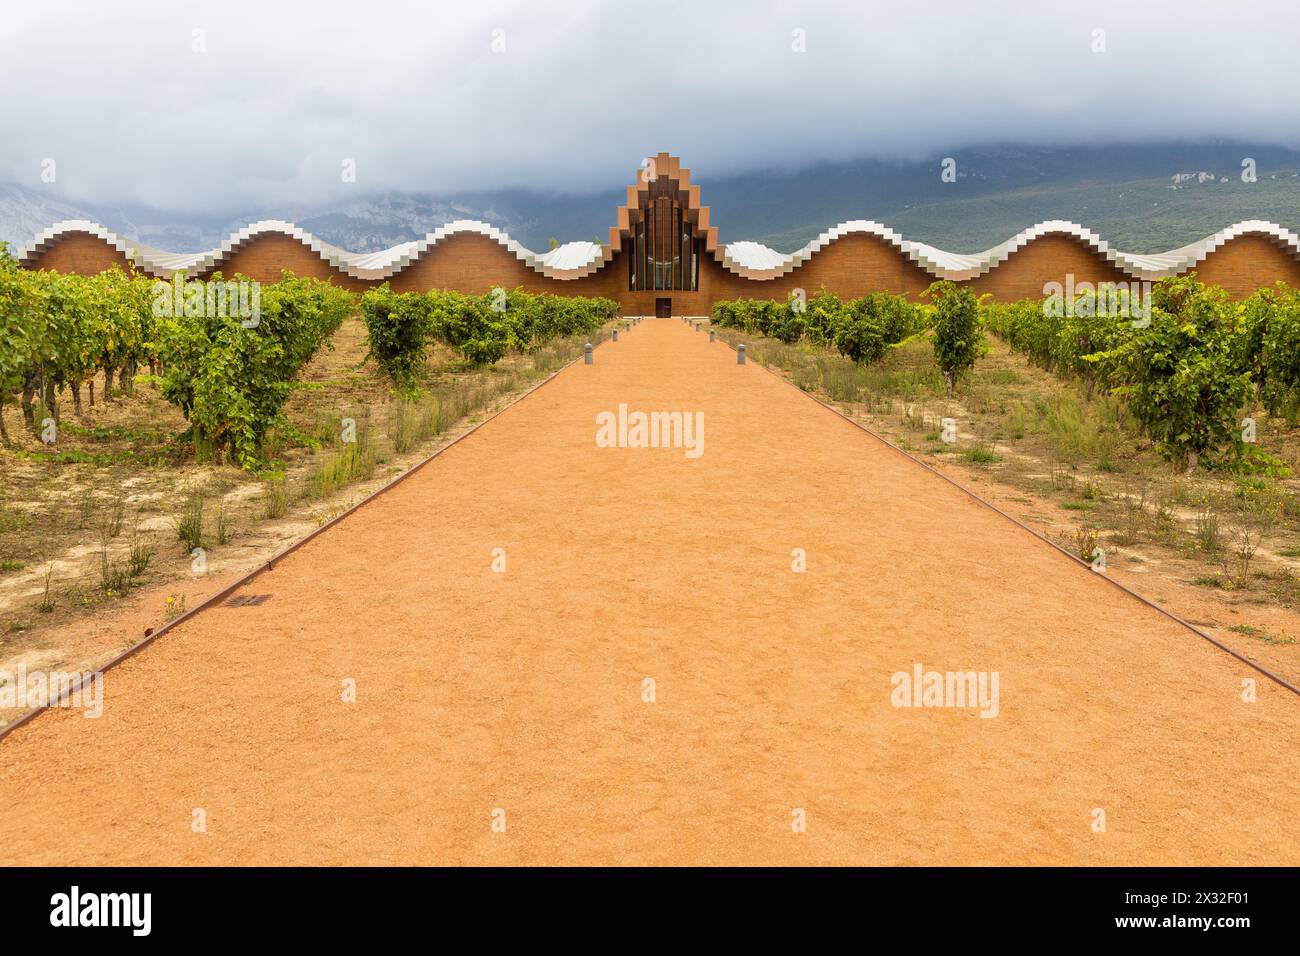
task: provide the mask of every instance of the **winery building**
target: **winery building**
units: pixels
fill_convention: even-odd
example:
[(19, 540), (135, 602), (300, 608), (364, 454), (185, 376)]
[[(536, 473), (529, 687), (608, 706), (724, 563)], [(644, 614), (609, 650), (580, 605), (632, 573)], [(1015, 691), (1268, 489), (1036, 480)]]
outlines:
[(285, 221), (260, 221), (240, 230), (214, 249), (196, 253), (174, 253), (145, 247), (89, 221), (68, 221), (51, 226), (18, 252), (25, 266), (92, 275), (113, 266), (134, 267), (160, 278), (240, 275), (265, 282), (277, 281), (283, 269), (361, 290), (388, 280), (396, 291), (452, 289), (479, 295), (495, 287), (569, 295), (600, 295), (620, 301), (625, 315), (706, 315), (716, 300), (746, 297), (784, 300), (797, 288), (811, 296), (822, 288), (846, 298), (879, 290), (916, 296), (936, 279), (954, 279), (1004, 302), (1042, 295), (1046, 282), (1134, 282), (1190, 272), (1240, 298), (1280, 280), (1300, 287), (1300, 237), (1273, 223), (1255, 220), (1238, 223), (1190, 245), (1156, 255), (1120, 252), (1091, 231), (1069, 221), (1042, 222), (981, 253), (959, 255), (904, 238), (878, 222), (857, 220), (835, 224), (796, 252), (784, 254), (756, 242), (720, 243), (699, 186), (677, 158), (664, 153), (642, 162), (623, 204), (614, 210), (606, 242), (572, 241), (542, 254), (529, 250), (496, 228), (474, 221), (453, 221), (420, 239), (374, 253), (354, 253), (328, 244)]

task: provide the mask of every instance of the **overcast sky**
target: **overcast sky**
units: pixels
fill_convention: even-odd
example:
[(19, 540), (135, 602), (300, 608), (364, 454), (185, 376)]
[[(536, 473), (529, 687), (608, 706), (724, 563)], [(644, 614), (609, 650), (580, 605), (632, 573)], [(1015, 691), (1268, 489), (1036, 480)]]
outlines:
[[(819, 159), (934, 156), (983, 142), (1096, 143), (1175, 138), (1229, 138), (1295, 146), (1300, 133), (1299, 3), (1295, 0), (1068, 2), (1037, 0), (779, 2), (534, 0), (516, 3), (277, 0), (203, 2), (0, 0), (0, 56), (6, 88), (0, 95), (0, 178), (94, 202), (138, 201), (184, 211), (217, 211), (264, 203), (313, 202), (389, 188), (438, 193), (515, 185), (587, 192), (624, 185), (641, 156), (664, 149), (680, 156), (702, 176)], [(46, 159), (55, 160), (55, 185), (40, 179)], [(355, 161), (356, 183), (343, 182), (343, 161)]]

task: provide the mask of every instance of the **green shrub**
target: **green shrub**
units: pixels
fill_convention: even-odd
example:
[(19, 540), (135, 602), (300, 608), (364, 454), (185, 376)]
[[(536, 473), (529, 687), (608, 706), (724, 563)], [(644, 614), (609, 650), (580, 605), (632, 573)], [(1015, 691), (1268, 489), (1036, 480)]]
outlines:
[(250, 469), (257, 463), (262, 442), (269, 428), (282, 422), (282, 411), (299, 372), (327, 341), (355, 305), (354, 295), (321, 280), (296, 278), (286, 271), (280, 282), (262, 288), (258, 322), (247, 324), (237, 315), (172, 316), (158, 319), (159, 354), (165, 370), (161, 378), (161, 394), (180, 408), (190, 422), (198, 445), (212, 448), (217, 457), (226, 448), (233, 460)]
[(434, 336), (475, 365), (492, 364), (512, 349), (532, 351), (558, 337), (594, 333), (618, 315), (619, 307), (612, 299), (539, 295), (516, 291), (503, 295), (496, 291), (477, 297), (454, 292), (429, 292), (431, 326)]
[(1204, 456), (1232, 449), (1232, 457), (1219, 460), (1243, 472), (1276, 470), (1276, 463), (1258, 450), (1242, 445), (1239, 414), (1250, 398), (1253, 376), (1272, 412), (1283, 410), (1300, 380), (1300, 310), (1293, 292), (1284, 286), (1262, 291), (1236, 306), (1221, 289), (1206, 288), (1193, 274), (1161, 280), (1152, 285), (1150, 325), (1138, 324), (1130, 312), (1096, 308), (1102, 294), (1083, 294), (1066, 310), (1058, 299), (987, 305), (983, 310), (986, 326), (1042, 368), (1082, 383), (1089, 398), (1095, 386), (1114, 393), (1167, 458), (1196, 467)]
[(875, 291), (861, 298), (844, 303), (841, 309), (829, 317), (833, 343), (840, 352), (860, 364), (872, 362), (879, 358), (888, 347), (899, 343), (920, 330), (922, 324), (920, 310), (904, 297)]
[(58, 392), (70, 388), (77, 411), (81, 411), (81, 386), (103, 368), (109, 388), (116, 372), (120, 385), (129, 391), (138, 365), (153, 358), (151, 306), (153, 280), (114, 268), (97, 276), (63, 275), (55, 272), (21, 270), (0, 243), (0, 439), (7, 439), (1, 408), (15, 396), (20, 396), (26, 427), (39, 432), (34, 400), (39, 397), (46, 413), (59, 420)]
[(1077, 298), (1070, 313), (1056, 318), (1048, 318), (1045, 331), (1050, 330), (1048, 367), (1058, 375), (1076, 379), (1083, 384), (1086, 395), (1090, 398), (1098, 384), (1104, 388), (1113, 383), (1116, 370), (1115, 364), (1109, 357), (1112, 350), (1129, 337), (1133, 332), (1132, 319), (1126, 314), (1098, 314), (1096, 294), (1086, 293)]
[(394, 293), (387, 282), (379, 287), (367, 291), (360, 299), (361, 314), (367, 329), (368, 358), (373, 358), (382, 370), (401, 387), (410, 387), (425, 359), (433, 330), (431, 320), (431, 297), (414, 292)]
[(823, 288), (819, 293), (808, 300), (805, 315), (805, 335), (808, 341), (816, 345), (832, 345), (835, 333), (842, 321), (845, 313), (845, 307), (840, 298), (827, 292)]
[(1051, 369), (1061, 324), (1059, 317), (1050, 315), (1042, 300), (1031, 299), (1013, 303), (988, 303), (983, 309), (986, 326), (1014, 349), (1026, 355), (1032, 363), (1044, 369)]
[(833, 334), (833, 344), (839, 352), (858, 364), (865, 364), (878, 359), (885, 349), (885, 342), (881, 328), (856, 309), (850, 309), (845, 317), (841, 319)]
[(512, 330), (502, 314), (493, 311), (489, 297), (476, 297), (453, 292), (444, 292), (432, 296), (431, 314), (434, 332), (437, 338), (460, 353), (466, 360), (475, 365), (493, 364), (506, 354), (512, 341)]
[(933, 323), (933, 344), (935, 360), (944, 377), (948, 393), (951, 394), (961, 376), (969, 370), (984, 351), (984, 339), (978, 298), (969, 287), (946, 280), (942, 280), (931, 285), (925, 292), (934, 304)]
[(1202, 455), (1240, 442), (1238, 413), (1251, 397), (1250, 373), (1238, 371), (1234, 362), (1236, 315), (1223, 290), (1204, 286), (1192, 275), (1161, 280), (1153, 285), (1151, 325), (1132, 331), (1106, 358), (1114, 362), (1117, 376), (1125, 383), (1115, 391), (1128, 400), (1131, 409), (1168, 459), (1187, 463), (1190, 471), (1195, 469)]
[(9, 439), (3, 416), (4, 406), (21, 392), (38, 349), (38, 342), (42, 331), (34, 308), (35, 294), (31, 282), (31, 273), (21, 269), (9, 253), (5, 243), (0, 242), (0, 439), (8, 445)]
[(805, 333), (806, 325), (803, 312), (797, 311), (789, 302), (783, 306), (773, 303), (775, 307), (770, 310), (768, 316), (768, 334), (786, 344), (791, 344), (800, 340)]
[(876, 292), (855, 300), (843, 301), (823, 290), (808, 300), (803, 310), (796, 310), (791, 302), (749, 299), (714, 302), (711, 323), (721, 328), (734, 328), (750, 334), (769, 336), (788, 345), (804, 340), (816, 345), (832, 345), (855, 362), (868, 363), (880, 357), (886, 348), (901, 342), (922, 328), (921, 310), (902, 296)]
[(1242, 304), (1238, 335), (1238, 368), (1254, 374), (1263, 402), (1271, 415), (1286, 414), (1293, 419), (1300, 399), (1300, 293), (1280, 283), (1273, 289), (1261, 290)]
[(735, 302), (723, 300), (714, 302), (711, 312), (711, 324), (724, 328), (738, 328), (738, 322)]

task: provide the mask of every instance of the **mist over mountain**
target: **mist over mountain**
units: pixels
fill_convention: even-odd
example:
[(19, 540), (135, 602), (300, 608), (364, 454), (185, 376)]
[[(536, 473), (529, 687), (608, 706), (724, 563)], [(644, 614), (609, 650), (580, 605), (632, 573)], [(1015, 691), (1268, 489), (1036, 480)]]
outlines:
[[(941, 178), (943, 156), (906, 164), (869, 159), (713, 177), (707, 168), (691, 167), (723, 242), (750, 239), (789, 253), (836, 223), (852, 219), (875, 219), (909, 237), (955, 251), (978, 252), (1043, 219), (1069, 219), (1087, 226), (1128, 252), (1157, 252), (1183, 245), (1241, 219), (1269, 219), (1300, 232), (1300, 151), (1235, 142), (1055, 148), (999, 144), (955, 152), (955, 182)], [(67, 201), (52, 191), (0, 182), (0, 239), (20, 247), (53, 222), (89, 218), (145, 245), (180, 252), (212, 248), (239, 228), (259, 219), (286, 219), (333, 244), (355, 251), (373, 251), (418, 238), (455, 219), (478, 219), (498, 227), (529, 248), (544, 252), (550, 240), (605, 239), (624, 194), (622, 187), (579, 194), (517, 189), (454, 194), (386, 192), (323, 205), (288, 205), (234, 210), (222, 215), (193, 215), (135, 205), (87, 205)], [(1243, 159), (1255, 161), (1256, 182), (1242, 181)]]

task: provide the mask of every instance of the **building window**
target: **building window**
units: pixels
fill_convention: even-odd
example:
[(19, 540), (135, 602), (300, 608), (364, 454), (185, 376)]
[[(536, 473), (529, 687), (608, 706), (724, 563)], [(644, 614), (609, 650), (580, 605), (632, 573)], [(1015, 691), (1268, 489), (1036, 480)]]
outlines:
[(629, 257), (629, 289), (633, 291), (696, 291), (698, 272), (696, 230), (679, 199), (676, 183), (662, 177), (652, 182), (646, 203), (641, 207), (630, 238), (625, 242), (625, 250)]

